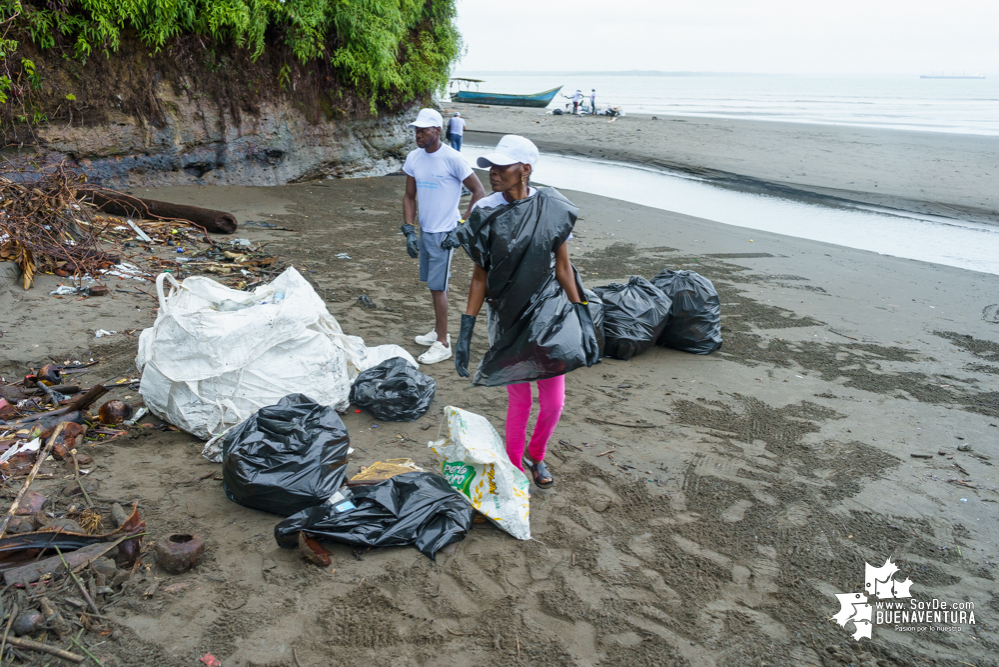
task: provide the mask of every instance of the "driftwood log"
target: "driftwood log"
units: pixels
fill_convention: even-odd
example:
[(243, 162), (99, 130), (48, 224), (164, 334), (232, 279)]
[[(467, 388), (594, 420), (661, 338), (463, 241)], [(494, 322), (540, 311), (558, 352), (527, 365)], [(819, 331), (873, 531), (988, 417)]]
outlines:
[(237, 222), (234, 216), (230, 213), (197, 207), (141, 198), (119, 192), (83, 189), (79, 191), (85, 201), (91, 202), (102, 211), (108, 214), (141, 219), (187, 220), (211, 233), (233, 234), (237, 228)]

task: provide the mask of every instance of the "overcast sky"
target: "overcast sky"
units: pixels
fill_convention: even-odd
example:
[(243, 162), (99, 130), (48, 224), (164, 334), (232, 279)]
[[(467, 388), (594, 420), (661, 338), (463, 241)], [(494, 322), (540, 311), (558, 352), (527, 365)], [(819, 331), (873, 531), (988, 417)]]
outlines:
[(612, 70), (717, 71), (835, 74), (876, 73), (912, 75), (937, 70), (961, 70), (999, 74), (999, 0), (711, 0), (707, 2), (666, 0), (458, 0), (458, 23), (468, 51), (455, 72), (493, 70)]

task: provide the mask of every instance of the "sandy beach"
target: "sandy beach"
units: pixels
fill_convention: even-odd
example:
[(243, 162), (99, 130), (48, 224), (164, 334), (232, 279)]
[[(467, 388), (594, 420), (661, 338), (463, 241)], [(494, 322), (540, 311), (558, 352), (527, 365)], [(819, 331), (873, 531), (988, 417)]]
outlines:
[[(632, 665), (865, 667), (998, 664), (999, 448), (999, 277), (735, 227), (578, 192), (564, 192), (581, 210), (570, 252), (588, 288), (677, 268), (696, 270), (712, 280), (721, 295), (724, 348), (706, 357), (658, 348), (627, 362), (609, 360), (567, 376), (567, 406), (548, 453), (556, 487), (534, 492), (530, 515), (535, 541), (519, 542), (490, 525), (476, 525), (467, 538), (430, 561), (410, 547), (361, 552), (333, 544), (334, 568), (318, 569), (274, 543), (276, 517), (228, 502), (198, 441), (189, 435), (144, 429), (89, 450), (98, 465), (91, 477), (103, 497), (140, 501), (152, 539), (176, 531), (197, 533), (209, 544), (204, 564), (182, 576), (144, 568), (112, 613), (127, 630), (101, 648), (104, 665), (190, 665), (210, 650), (226, 667), (259, 665)], [(535, 111), (468, 108), (469, 141), (488, 141), (517, 130), (548, 150), (651, 163), (730, 181), (733, 186), (781, 188), (933, 213), (957, 210), (984, 220), (997, 220), (997, 139), (842, 128), (631, 116), (617, 120), (541, 116)], [(242, 222), (265, 219), (295, 231), (242, 228), (237, 235), (261, 243), (308, 277), (347, 333), (363, 336), (368, 345), (397, 343), (418, 354), (412, 339), (432, 322), (431, 304), (399, 232), (404, 178), (393, 176), (266, 187), (163, 188), (135, 191), (141, 196), (229, 210)], [(0, 370), (12, 375), (48, 355), (92, 355), (101, 362), (81, 383), (130, 371), (138, 332), (94, 340), (93, 329), (140, 330), (153, 322), (155, 301), (140, 294), (115, 294), (103, 302), (54, 301), (47, 294), (56, 278), (44, 275), (33, 291), (4, 286)], [(903, 632), (878, 624), (871, 639), (858, 642), (829, 618), (841, 610), (836, 595), (863, 590), (865, 562), (879, 567), (889, 555), (911, 581), (915, 598), (973, 602), (978, 621), (954, 631)], [(441, 409), (450, 403), (487, 416), (502, 431), (506, 397), (503, 388), (471, 388), (449, 362), (421, 368), (439, 383), (429, 415), (415, 423), (378, 424), (366, 413), (344, 415), (354, 449), (349, 469), (405, 455), (428, 468), (434, 465), (426, 444), (439, 433)], [(453, 263), (451, 324), (456, 333), (472, 266), (460, 252)], [(191, 584), (175, 593), (144, 594), (154, 582)], [(488, 346), (482, 326), (472, 346), (473, 366)]]
[(894, 209), (985, 222), (999, 222), (999, 137), (797, 123), (634, 114), (613, 120), (600, 116), (547, 115), (545, 110), (453, 105), (445, 110), (461, 112), (468, 124), (467, 142), (494, 144), (502, 134), (521, 134), (534, 140), (541, 150), (656, 166), (696, 175), (730, 187), (800, 198), (862, 202)]

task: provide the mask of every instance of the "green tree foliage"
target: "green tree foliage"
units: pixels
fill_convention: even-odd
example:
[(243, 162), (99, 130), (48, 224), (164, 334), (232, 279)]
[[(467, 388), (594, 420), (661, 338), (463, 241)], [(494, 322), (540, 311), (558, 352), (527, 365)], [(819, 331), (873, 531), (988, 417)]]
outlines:
[[(359, 94), (370, 99), (373, 110), (380, 101), (412, 99), (445, 86), (449, 67), (461, 52), (461, 39), (454, 24), (455, 0), (61, 0), (0, 0), (0, 26), (26, 36), (39, 48), (68, 47), (73, 57), (82, 62), (96, 56), (110, 57), (119, 47), (123, 30), (133, 29), (154, 52), (168, 45), (171, 39), (184, 34), (194, 34), (249, 50), (255, 60), (270, 43), (283, 42), (302, 63), (326, 58)], [(9, 60), (18, 43), (5, 37), (0, 43), (1, 55)], [(0, 82), (0, 94), (10, 89), (12, 73), (8, 62), (7, 83)]]

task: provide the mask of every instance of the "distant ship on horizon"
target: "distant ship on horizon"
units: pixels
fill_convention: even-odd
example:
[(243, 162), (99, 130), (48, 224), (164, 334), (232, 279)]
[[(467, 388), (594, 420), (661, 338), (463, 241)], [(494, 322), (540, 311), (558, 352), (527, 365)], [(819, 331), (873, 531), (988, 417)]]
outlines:
[(942, 72), (939, 74), (932, 73), (929, 75), (921, 75), (919, 79), (984, 79), (986, 78), (984, 74), (980, 72), (973, 75), (967, 75), (962, 72), (959, 76), (955, 71), (949, 74)]

